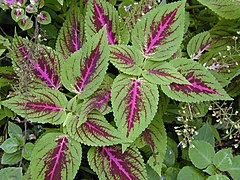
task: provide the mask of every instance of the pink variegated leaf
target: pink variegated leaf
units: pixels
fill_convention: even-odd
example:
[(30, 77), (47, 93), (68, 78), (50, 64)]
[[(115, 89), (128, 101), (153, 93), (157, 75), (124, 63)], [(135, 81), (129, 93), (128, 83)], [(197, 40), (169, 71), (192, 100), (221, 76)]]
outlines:
[(157, 110), (158, 96), (159, 98), (157, 85), (150, 83), (142, 78), (138, 78), (122, 74), (121, 74), (115, 78), (113, 83), (111, 97), (112, 105), (116, 124), (119, 130), (124, 133), (127, 138), (131, 141), (134, 141), (150, 123), (152, 121), (155, 114)]
[(71, 7), (69, 12), (63, 25), (59, 33), (58, 38), (56, 44), (56, 50), (57, 50), (63, 54), (66, 58), (76, 51), (77, 51), (82, 47), (84, 39), (84, 28), (83, 23), (84, 21), (83, 16), (81, 16), (79, 8), (76, 5), (75, 7)]
[(21, 94), (4, 101), (2, 104), (7, 107), (13, 111), (17, 114), (34, 122), (44, 123), (61, 124), (64, 120), (66, 114), (65, 107), (67, 103), (67, 99), (66, 98), (63, 94), (58, 91), (49, 89), (44, 89), (42, 90), (31, 90), (27, 95)]
[(70, 117), (68, 119), (66, 123), (66, 130), (69, 135), (73, 138), (79, 142), (90, 146), (104, 146), (118, 144), (124, 142), (126, 142), (126, 140), (121, 132), (116, 129), (110, 124), (108, 122), (102, 114), (97, 111), (93, 111), (92, 113), (88, 114), (87, 119), (84, 121), (81, 120), (78, 115)]
[(110, 62), (115, 66), (121, 71), (127, 74), (132, 75), (141, 75), (142, 71), (141, 67), (140, 66), (142, 65), (144, 57), (139, 50), (133, 47), (134, 46), (120, 45), (113, 45), (111, 46), (110, 47)]
[(145, 56), (147, 58), (152, 58), (156, 61), (164, 60), (170, 58), (179, 48), (183, 38), (184, 30), (184, 18), (185, 14), (184, 9), (184, 1), (180, 1), (174, 3), (166, 4), (152, 10), (142, 17), (140, 21), (137, 23), (132, 32), (132, 39), (133, 45), (139, 48)]
[(208, 31), (198, 34), (192, 38), (189, 42), (187, 46), (187, 50), (188, 54), (189, 55), (191, 59), (199, 59), (199, 58), (203, 53), (205, 51), (209, 48), (210, 48), (213, 42)]
[(217, 100), (232, 100), (232, 99), (225, 91), (209, 71), (208, 71), (200, 64), (199, 63), (192, 60), (184, 59), (177, 59), (170, 62), (172, 66), (176, 68), (189, 82), (191, 84), (182, 84), (172, 83), (169, 85), (163, 85), (161, 86), (164, 93), (171, 98), (177, 100), (185, 102), (197, 102)]
[(16, 73), (22, 78), (23, 74), (27, 72), (29, 77), (31, 77), (31, 81), (45, 86), (54, 89), (58, 89), (60, 85), (60, 63), (63, 57), (60, 54), (53, 50), (49, 47), (43, 45), (35, 44), (32, 42), (26, 39), (24, 39), (20, 37), (16, 37), (12, 45), (13, 51), (14, 52), (12, 57), (13, 59), (13, 66)]
[(87, 9), (86, 21), (85, 25), (85, 30), (87, 38), (89, 39), (101, 29), (106, 25), (106, 31), (108, 39), (108, 43), (111, 44), (117, 44), (117, 34), (119, 27), (118, 18), (118, 14), (115, 8), (108, 2), (104, 0), (88, 0)]
[(63, 84), (69, 91), (77, 93), (79, 98), (82, 99), (86, 98), (93, 94), (97, 90), (104, 78), (107, 69), (108, 63), (109, 51), (106, 34), (105, 33), (105, 27), (101, 30), (93, 37), (86, 43), (83, 46), (80, 50), (76, 52), (71, 56), (69, 58), (65, 64), (63, 65), (62, 70), (61, 76)]
[(144, 78), (151, 82), (156, 84), (160, 84), (164, 85), (165, 84), (169, 84), (173, 82), (181, 84), (188, 84), (188, 82), (183, 75), (180, 74), (170, 63), (166, 62), (160, 63), (162, 62), (147, 61), (145, 64), (145, 69), (146, 69), (142, 74)]
[(82, 149), (80, 143), (79, 143), (65, 134), (59, 133), (48, 133), (41, 138), (35, 145), (32, 153), (33, 155), (30, 163), (31, 179), (59, 180), (66, 179), (74, 179), (75, 175), (76, 175), (78, 170), (81, 163), (82, 153)]
[(137, 149), (133, 147), (129, 147), (123, 154), (122, 151), (121, 146), (112, 146), (108, 147), (93, 147), (89, 150), (88, 155), (88, 160), (91, 167), (97, 174), (100, 180), (101, 179), (106, 179), (113, 180), (117, 179), (126, 180), (133, 180), (137, 179), (146, 180), (147, 178), (146, 172), (145, 165), (138, 149)]

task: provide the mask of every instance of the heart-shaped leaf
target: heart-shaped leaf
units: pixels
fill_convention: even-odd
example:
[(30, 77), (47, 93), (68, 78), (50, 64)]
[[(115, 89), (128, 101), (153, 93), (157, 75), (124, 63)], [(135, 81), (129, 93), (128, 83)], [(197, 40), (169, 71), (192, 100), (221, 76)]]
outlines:
[(17, 22), (23, 18), (24, 16), (24, 9), (20, 8), (14, 8), (13, 10), (12, 8), (11, 15), (12, 19), (16, 22)]

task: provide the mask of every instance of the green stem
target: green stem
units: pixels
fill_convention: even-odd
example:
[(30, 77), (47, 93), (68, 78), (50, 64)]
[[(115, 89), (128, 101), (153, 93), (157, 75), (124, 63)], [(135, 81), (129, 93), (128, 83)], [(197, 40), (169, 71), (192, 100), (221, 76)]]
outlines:
[(188, 10), (193, 9), (206, 7), (203, 5), (194, 5), (192, 6), (188, 6), (184, 9)]

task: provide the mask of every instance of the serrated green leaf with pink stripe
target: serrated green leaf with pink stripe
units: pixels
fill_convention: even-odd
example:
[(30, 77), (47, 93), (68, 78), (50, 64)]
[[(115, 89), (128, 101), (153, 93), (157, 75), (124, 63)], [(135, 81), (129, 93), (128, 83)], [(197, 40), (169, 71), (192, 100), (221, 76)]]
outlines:
[(160, 63), (162, 62), (147, 61), (144, 66), (146, 70), (144, 70), (142, 74), (145, 79), (155, 84), (160, 84), (164, 85), (169, 84), (173, 82), (181, 84), (188, 84), (188, 82), (185, 77), (178, 72), (170, 63), (166, 62)]
[(138, 78), (122, 74), (119, 74), (114, 80), (112, 87), (111, 99), (112, 103), (115, 120), (117, 126), (119, 131), (124, 133), (127, 138), (131, 141), (134, 141), (150, 123), (152, 121), (155, 114), (157, 110), (158, 100), (159, 95), (158, 94), (158, 90), (157, 85), (150, 83), (142, 78)]
[(105, 27), (104, 27), (86, 43), (84, 44), (82, 48), (69, 57), (67, 61), (63, 66), (61, 76), (63, 84), (68, 90), (72, 92), (77, 93), (79, 98), (82, 99), (86, 98), (93, 94), (97, 90), (104, 78), (107, 69), (109, 57), (109, 51), (107, 39), (105, 32)]
[(140, 51), (139, 50), (139, 49), (132, 47), (134, 46), (120, 45), (111, 45), (110, 48), (110, 62), (115, 66), (121, 71), (124, 73), (131, 75), (141, 75), (142, 71), (142, 68), (141, 68), (143, 61), (144, 57)]
[(78, 7), (76, 6), (72, 6), (69, 11), (65, 21), (59, 33), (56, 44), (56, 50), (57, 50), (63, 54), (65, 58), (69, 57), (70, 55), (79, 50), (82, 46), (84, 42), (84, 19), (83, 15), (80, 14), (80, 11)]
[(183, 1), (178, 1), (180, 2), (171, 3), (158, 7), (152, 10), (142, 17), (139, 22), (137, 22), (132, 32), (132, 42), (134, 46), (138, 47), (142, 52), (146, 58), (151, 58), (157, 61), (165, 60), (171, 57), (179, 48), (183, 38), (184, 30), (184, 22), (185, 16), (184, 5), (185, 5)]
[(33, 155), (30, 163), (31, 177), (33, 179), (41, 179), (54, 180), (56, 179), (61, 180), (74, 179), (75, 175), (76, 175), (80, 165), (81, 164), (82, 150), (80, 143), (79, 143), (65, 134), (59, 133), (48, 133), (39, 139), (35, 145), (32, 153)]
[(225, 91), (209, 71), (206, 70), (202, 65), (195, 61), (187, 59), (177, 59), (170, 62), (172, 66), (176, 68), (189, 82), (191, 84), (182, 84), (172, 83), (169, 85), (162, 85), (161, 87), (164, 93), (171, 98), (179, 101), (188, 102), (197, 102), (217, 100), (232, 100), (232, 99)]
[(122, 151), (121, 146), (108, 146), (106, 147), (93, 147), (89, 150), (88, 155), (88, 160), (91, 167), (97, 174), (99, 178), (99, 179), (106, 180), (104, 179), (112, 180), (116, 179), (129, 180), (137, 179), (146, 180), (147, 178), (145, 166), (143, 159), (138, 149), (133, 147), (129, 147), (123, 154)]
[(121, 132), (116, 129), (110, 124), (108, 122), (105, 118), (101, 113), (97, 111), (93, 111), (92, 113), (88, 114), (87, 119), (84, 121), (77, 116), (73, 116), (69, 118), (65, 124), (66, 124), (66, 129), (68, 133), (73, 138), (79, 142), (90, 146), (105, 146), (117, 144), (124, 142), (126, 142), (126, 140)]
[(31, 89), (31, 90), (27, 95), (21, 94), (17, 96), (11, 98), (2, 102), (3, 105), (7, 107), (13, 111), (17, 114), (33, 122), (44, 123), (61, 124), (64, 120), (66, 114), (65, 107), (67, 104), (67, 100), (65, 96), (60, 92), (55, 90), (47, 89), (35, 90)]

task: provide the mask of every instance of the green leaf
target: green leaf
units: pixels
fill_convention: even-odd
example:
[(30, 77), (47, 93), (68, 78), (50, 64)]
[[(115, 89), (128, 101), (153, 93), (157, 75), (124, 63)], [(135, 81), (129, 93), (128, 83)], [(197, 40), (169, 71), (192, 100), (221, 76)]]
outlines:
[(152, 169), (152, 167), (147, 164), (146, 165), (147, 175), (147, 179), (152, 180), (161, 180), (161, 174), (160, 176), (157, 172), (156, 174), (156, 171)]
[(206, 179), (209, 180), (231, 180), (226, 176), (221, 174), (217, 174), (215, 175), (210, 176)]
[(193, 167), (189, 166), (186, 166), (182, 168), (179, 173), (177, 177), (177, 180), (184, 180), (188, 179), (195, 180), (205, 180), (205, 178), (201, 173), (200, 171)]
[(205, 69), (202, 65), (195, 61), (187, 59), (177, 59), (170, 62), (172, 66), (176, 68), (189, 82), (191, 84), (181, 84), (173, 83), (168, 86), (164, 85), (160, 85), (164, 93), (171, 98), (177, 100), (187, 102), (197, 102), (217, 100), (232, 100), (232, 99), (225, 91), (213, 76), (212, 74)]
[(1, 148), (3, 149), (5, 153), (13, 153), (17, 151), (19, 146), (19, 143), (17, 138), (13, 137), (11, 138), (9, 138), (4, 141), (1, 145), (0, 148)]
[(164, 164), (166, 164), (169, 168), (169, 166), (173, 166), (174, 165), (176, 161), (176, 157), (175, 154), (172, 149), (171, 146), (167, 145), (166, 154), (165, 155)]
[(207, 168), (202, 171), (205, 172), (209, 174), (209, 175), (213, 175), (217, 174), (217, 170), (215, 166), (212, 164), (210, 164)]
[(29, 119), (33, 122), (45, 123), (60, 124), (64, 121), (64, 118), (63, 118), (66, 114), (65, 107), (67, 104), (67, 100), (65, 96), (60, 92), (55, 90), (50, 89), (46, 89), (42, 90), (33, 90), (29, 93), (27, 97), (23, 94), (21, 94), (15, 97), (13, 97), (1, 103), (5, 106), (9, 108), (19, 115), (25, 118), (27, 117)]
[(239, 155), (237, 156), (236, 156), (233, 158), (232, 165), (228, 170), (228, 171), (233, 179), (236, 180), (240, 179), (240, 172), (239, 174), (240, 170), (240, 155)]
[(63, 2), (65, 1), (61, 0), (57, 0), (60, 5), (63, 6)]
[(73, 55), (69, 57), (63, 66), (61, 76), (63, 84), (68, 90), (72, 92), (77, 93), (79, 98), (82, 99), (86, 98), (90, 96), (97, 90), (104, 78), (107, 68), (108, 64), (109, 50), (107, 42), (107, 38), (105, 32), (105, 25), (104, 28), (101, 30), (84, 44), (82, 48), (74, 53)]
[(7, 49), (0, 49), (0, 56), (2, 56), (2, 55), (5, 51)]
[(31, 160), (31, 157), (34, 146), (34, 144), (30, 142), (29, 142), (25, 144), (23, 148), (23, 154), (22, 154), (25, 159), (27, 160)]
[(199, 58), (205, 50), (206, 50), (211, 46), (212, 42), (212, 40), (210, 36), (210, 34), (207, 30), (207, 32), (200, 33), (193, 37), (189, 42), (187, 46), (187, 50), (188, 54), (191, 59), (199, 59)]
[(44, 11), (41, 11), (37, 16), (37, 21), (41, 24), (46, 25), (50, 23), (51, 23), (51, 17), (48, 12)]
[(8, 154), (10, 153), (3, 153), (3, 155), (1, 159), (1, 164), (14, 164), (18, 163), (21, 159), (21, 152), (19, 151), (17, 151), (13, 153)]
[(144, 66), (146, 70), (142, 72), (143, 77), (152, 83), (163, 85), (167, 85), (172, 83), (174, 82), (180, 84), (187, 84), (189, 83), (184, 76), (179, 73), (170, 63), (166, 62), (161, 63), (159, 62), (147, 61)]
[(24, 9), (20, 8), (13, 8), (11, 11), (11, 16), (14, 21), (17, 22), (23, 18), (24, 16)]
[(24, 31), (32, 28), (33, 26), (33, 22), (29, 17), (24, 15), (21, 19), (21, 20), (18, 21), (18, 24), (20, 28)]
[(198, 1), (212, 10), (220, 16), (227, 19), (235, 19), (240, 18), (240, 1), (238, 0), (210, 0), (212, 1), (206, 0), (198, 0)]
[(141, 68), (143, 61), (144, 57), (140, 51), (132, 46), (122, 45), (111, 45), (110, 48), (110, 62), (122, 72), (131, 75), (137, 75), (135, 76), (141, 75), (142, 72), (142, 68)]
[(9, 167), (7, 168), (1, 169), (0, 172), (0, 176), (2, 180), (4, 179), (7, 180), (22, 180), (22, 167)]
[(32, 153), (33, 155), (30, 164), (31, 174), (31, 178), (34, 179), (74, 179), (81, 162), (82, 152), (81, 145), (77, 142), (66, 135), (61, 133), (49, 133), (45, 135), (36, 143)]
[(205, 168), (210, 164), (212, 163), (213, 158), (215, 154), (214, 149), (212, 145), (205, 141), (199, 140), (194, 140), (191, 144), (189, 148), (189, 157), (194, 165), (196, 167), (200, 169), (204, 169)]
[(185, 3), (181, 1), (172, 3), (160, 6), (152, 10), (142, 17), (140, 21), (137, 22), (132, 32), (132, 42), (134, 46), (141, 50), (144, 55), (148, 58), (152, 58), (156, 61), (161, 61), (170, 58), (179, 48), (183, 38), (184, 28), (184, 16), (185, 18), (184, 5)]
[(222, 171), (226, 171), (231, 168), (233, 161), (232, 149), (230, 148), (226, 149), (223, 149), (217, 152), (213, 158), (213, 162), (216, 167)]
[(9, 121), (8, 122), (8, 135), (11, 137), (22, 137), (23, 136), (22, 131), (22, 129), (17, 125), (16, 124)]
[(197, 130), (198, 134), (194, 136), (193, 135), (194, 140), (203, 140), (209, 143), (213, 146), (215, 145), (214, 133), (212, 129), (211, 125), (207, 124), (204, 124), (201, 128)]
[(134, 141), (145, 129), (152, 121), (157, 110), (158, 98), (159, 97), (158, 92), (157, 85), (148, 82), (142, 78), (138, 78), (122, 74), (120, 74), (115, 78), (112, 86), (112, 90), (111, 97), (115, 121), (119, 131), (124, 133), (127, 138), (131, 141)]

